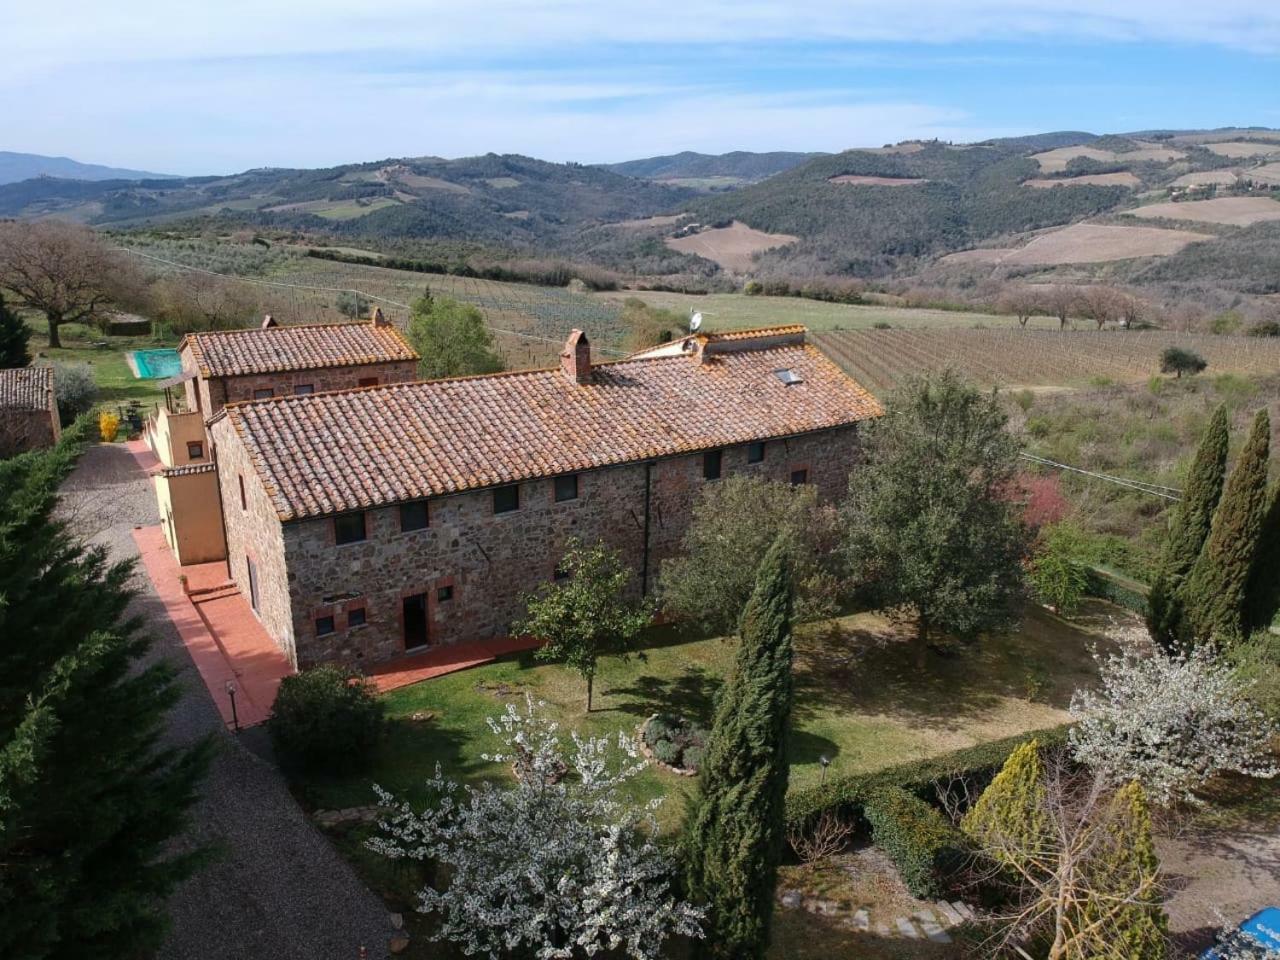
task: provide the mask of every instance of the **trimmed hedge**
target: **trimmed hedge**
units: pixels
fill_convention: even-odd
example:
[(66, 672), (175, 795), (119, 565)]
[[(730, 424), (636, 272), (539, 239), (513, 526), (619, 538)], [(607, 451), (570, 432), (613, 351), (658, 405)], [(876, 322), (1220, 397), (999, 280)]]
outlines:
[(966, 781), (975, 792), (985, 788), (1015, 748), (1031, 738), (1038, 739), (1043, 749), (1064, 745), (1071, 724), (1031, 731), (1004, 739), (988, 742), (932, 758), (897, 765), (869, 773), (832, 778), (825, 785), (790, 792), (786, 802), (786, 818), (789, 826), (799, 828), (826, 810), (833, 809), (846, 816), (861, 816), (867, 799), (875, 791), (887, 788), (901, 788), (928, 802), (937, 801), (934, 784), (954, 779)]
[(1149, 588), (1144, 584), (1121, 575), (1103, 567), (1088, 567), (1086, 592), (1091, 596), (1107, 600), (1143, 616), (1147, 616)]
[(873, 843), (893, 861), (910, 893), (921, 899), (936, 899), (950, 893), (949, 880), (963, 867), (968, 855), (969, 846), (963, 834), (951, 824), (937, 808), (905, 789), (884, 787), (872, 791), (863, 802), (863, 815), (871, 826)]

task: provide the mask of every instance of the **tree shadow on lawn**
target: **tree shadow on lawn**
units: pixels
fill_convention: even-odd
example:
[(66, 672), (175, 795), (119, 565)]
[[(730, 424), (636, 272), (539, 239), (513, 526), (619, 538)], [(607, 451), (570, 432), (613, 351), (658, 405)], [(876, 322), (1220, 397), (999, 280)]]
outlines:
[(714, 674), (700, 666), (692, 666), (672, 678), (647, 674), (634, 678), (629, 685), (607, 687), (600, 692), (614, 699), (611, 709), (645, 718), (655, 713), (665, 713), (684, 717), (708, 725), (712, 721), (715, 700), (724, 683), (724, 678)]
[(1089, 648), (1101, 638), (1030, 604), (1022, 624), (1008, 635), (986, 637), (945, 656), (929, 650), (921, 670), (912, 625), (896, 624), (877, 614), (865, 614), (808, 627), (797, 632), (796, 683), (796, 716), (803, 721), (833, 707), (863, 714), (881, 714), (953, 730), (985, 716), (1005, 699), (1027, 699), (1030, 687), (1040, 685), (1038, 705), (1065, 709), (1075, 688), (1085, 685), (1096, 675)]

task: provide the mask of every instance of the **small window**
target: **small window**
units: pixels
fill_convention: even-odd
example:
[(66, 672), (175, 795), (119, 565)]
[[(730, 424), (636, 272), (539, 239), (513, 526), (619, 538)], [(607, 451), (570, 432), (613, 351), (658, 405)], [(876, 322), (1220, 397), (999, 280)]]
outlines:
[(754, 442), (747, 445), (747, 462), (752, 464), (764, 462), (765, 457), (765, 442)]
[(715, 480), (721, 478), (722, 456), (722, 451), (717, 450), (704, 453), (703, 472), (703, 476), (705, 480)]
[(792, 485), (805, 485), (808, 481), (808, 473), (807, 469), (796, 469), (791, 472), (790, 481)]
[(363, 541), (366, 539), (365, 513), (360, 512), (341, 515), (334, 518), (335, 543), (340, 545)]
[(347, 625), (348, 629), (364, 625), (367, 621), (366, 616), (366, 608), (360, 607), (348, 611), (347, 616)]
[(299, 384), (294, 387), (294, 395), (309, 395), (314, 393), (314, 384)]
[(497, 488), (493, 491), (493, 510), (495, 514), (516, 511), (519, 507), (519, 485), (510, 485)]
[(453, 585), (445, 585), (447, 586), (442, 586), (437, 589), (437, 602), (440, 603), (451, 601), (453, 597)]
[(270, 388), (266, 388), (262, 389), (255, 389), (253, 395), (253, 399), (265, 399), (274, 397), (274, 390)]
[(556, 503), (578, 499), (578, 474), (555, 477), (554, 498)]
[(239, 494), (242, 510), (247, 510), (247, 501), (246, 492), (243, 475), (238, 475)]
[(408, 532), (426, 529), (429, 525), (428, 501), (423, 500), (400, 504), (400, 524), (402, 532)]
[(187, 454), (189, 459), (203, 459), (204, 455), (203, 442), (199, 441), (189, 441), (187, 444)]
[(335, 631), (335, 621), (333, 615), (315, 618), (315, 632), (317, 637), (333, 634)]
[(376, 377), (372, 377), (368, 378), (360, 378), (358, 381), (358, 387), (370, 387), (379, 385), (379, 379)]

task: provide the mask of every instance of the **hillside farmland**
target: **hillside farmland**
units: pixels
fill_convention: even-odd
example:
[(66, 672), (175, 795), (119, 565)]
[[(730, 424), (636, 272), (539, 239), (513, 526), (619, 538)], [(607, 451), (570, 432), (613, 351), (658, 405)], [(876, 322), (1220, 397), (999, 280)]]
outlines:
[(978, 383), (1006, 386), (1082, 385), (1101, 380), (1112, 382), (1141, 382), (1158, 373), (1161, 352), (1172, 345), (1192, 350), (1208, 360), (1208, 373), (1267, 374), (1280, 370), (1280, 343), (1265, 339), (1176, 333), (1164, 331), (1125, 332), (1121, 331), (1058, 332), (1007, 328), (999, 330), (958, 329), (954, 330), (852, 330), (815, 334), (814, 343), (843, 369), (873, 392), (883, 394), (911, 375), (952, 367)]

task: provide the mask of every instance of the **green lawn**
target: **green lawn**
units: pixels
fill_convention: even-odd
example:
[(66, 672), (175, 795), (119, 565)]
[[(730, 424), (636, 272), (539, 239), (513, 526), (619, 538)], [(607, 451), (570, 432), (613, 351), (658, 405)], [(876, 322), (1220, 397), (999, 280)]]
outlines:
[[(1071, 691), (1094, 675), (1089, 650), (1099, 613), (1070, 624), (1037, 607), (1029, 607), (1024, 627), (1012, 636), (990, 639), (951, 658), (930, 654), (922, 671), (901, 629), (875, 614), (860, 614), (829, 623), (802, 626), (797, 633), (796, 700), (791, 748), (793, 788), (814, 785), (821, 776), (820, 756), (831, 759), (830, 775), (871, 770), (1062, 722)], [(510, 774), (480, 757), (499, 745), (485, 721), (512, 703), (522, 707), (526, 693), (541, 701), (566, 727), (593, 734), (631, 732), (653, 712), (672, 712), (709, 722), (714, 696), (733, 661), (735, 642), (719, 638), (686, 640), (656, 628), (642, 652), (628, 659), (606, 658), (597, 679), (595, 710), (586, 715), (582, 679), (558, 664), (540, 664), (528, 653), (404, 688), (386, 695), (392, 730), (366, 773), (351, 777), (314, 779), (298, 785), (307, 803), (324, 809), (370, 803), (372, 781), (415, 799), (437, 762), (450, 775), (469, 783)], [(662, 819), (668, 827), (676, 822), (690, 781), (651, 767), (632, 784), (638, 799), (666, 795)], [(1043, 674), (1045, 687), (1034, 702), (1027, 699), (1029, 673)], [(414, 714), (431, 714), (430, 720), (412, 720)]]
[[(43, 316), (31, 311), (23, 311), (23, 318), (33, 331), (29, 349), (35, 358), (61, 364), (84, 364), (90, 366), (100, 390), (99, 405), (112, 408), (133, 401), (148, 406), (162, 400), (163, 393), (154, 380), (142, 380), (135, 378), (125, 358), (125, 352), (176, 345), (176, 338), (130, 337), (107, 337), (92, 327), (76, 323), (63, 324), (59, 330), (62, 347), (54, 350), (48, 346), (48, 326)], [(108, 341), (105, 347), (93, 346), (98, 341)]]

